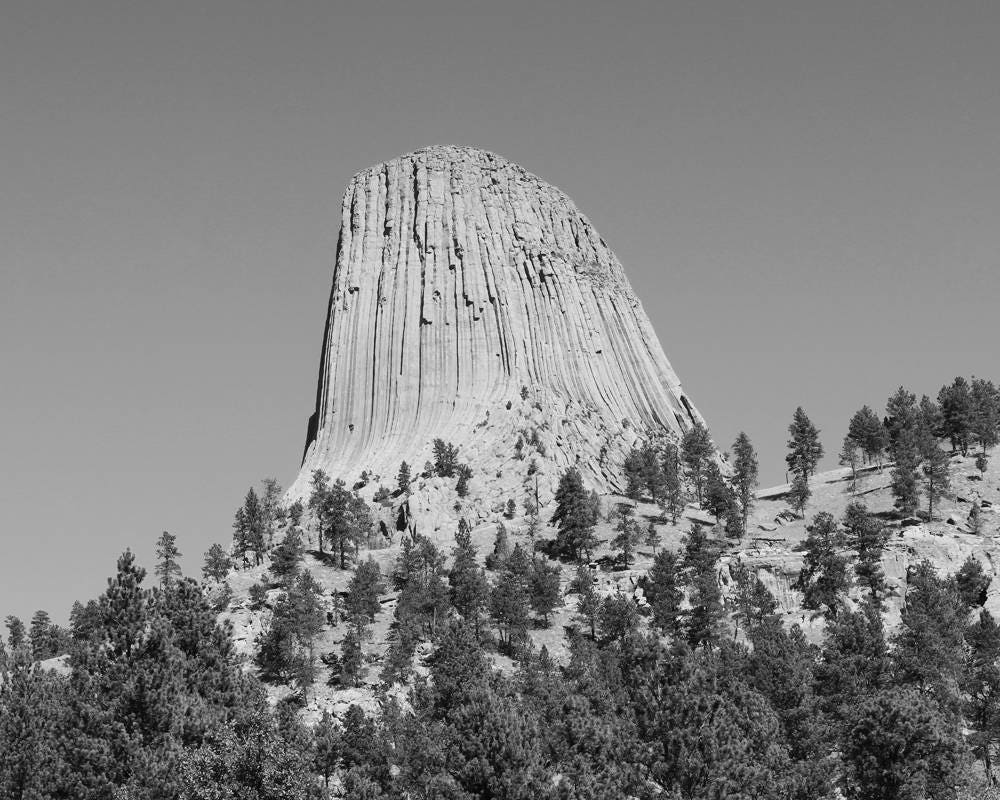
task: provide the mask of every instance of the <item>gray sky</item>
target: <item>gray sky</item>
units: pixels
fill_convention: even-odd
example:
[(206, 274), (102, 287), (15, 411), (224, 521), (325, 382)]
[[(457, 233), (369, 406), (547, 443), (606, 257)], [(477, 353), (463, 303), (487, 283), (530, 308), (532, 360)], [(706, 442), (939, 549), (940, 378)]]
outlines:
[(570, 193), (619, 255), (682, 381), (724, 447), (744, 428), (760, 449), (764, 481), (781, 481), (786, 428), (795, 405), (804, 405), (835, 454), (850, 414), (865, 401), (879, 407), (900, 382), (928, 394), (958, 373), (1000, 377), (996, 356), (1000, 286), (1000, 5), (992, 2), (530, 2), (142, 2), (3, 2), (0, 14), (0, 615), (44, 607), (63, 620), (73, 599), (97, 595), (121, 550), (130, 545), (148, 566), (160, 530), (175, 532), (193, 574), (211, 541), (229, 542), (231, 514), (249, 484), (273, 473), (286, 486), (296, 473), (314, 388), (343, 188), (353, 172), (432, 142), (467, 144), (494, 150)]

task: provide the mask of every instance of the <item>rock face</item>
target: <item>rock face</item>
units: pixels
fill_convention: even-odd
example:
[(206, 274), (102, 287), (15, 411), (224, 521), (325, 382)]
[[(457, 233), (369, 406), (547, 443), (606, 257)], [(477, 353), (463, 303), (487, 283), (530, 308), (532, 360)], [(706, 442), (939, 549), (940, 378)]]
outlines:
[(616, 256), (566, 194), (498, 155), (466, 147), (434, 146), (374, 166), (354, 176), (343, 198), (341, 229), (321, 357), (315, 411), (310, 420), (302, 469), (291, 494), (306, 493), (310, 474), (316, 467), (351, 484), (364, 469), (391, 486), (402, 459), (421, 470), (435, 437), (458, 444), (461, 460), (472, 464), (481, 480), (536, 457), (557, 468), (576, 462), (590, 485), (599, 489), (621, 488), (621, 460), (637, 440), (653, 433), (676, 436), (703, 418), (686, 397)]

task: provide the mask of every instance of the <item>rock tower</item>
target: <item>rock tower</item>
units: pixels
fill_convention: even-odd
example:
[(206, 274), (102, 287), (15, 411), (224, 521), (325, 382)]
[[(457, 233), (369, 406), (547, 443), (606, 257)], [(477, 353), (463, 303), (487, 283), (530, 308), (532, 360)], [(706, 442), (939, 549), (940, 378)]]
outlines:
[(546, 464), (550, 482), (562, 467), (577, 463), (590, 486), (605, 490), (622, 487), (621, 462), (635, 442), (650, 435), (677, 436), (702, 418), (685, 395), (617, 258), (592, 225), (563, 192), (500, 156), (469, 147), (433, 146), (374, 166), (354, 176), (346, 191), (320, 363), (315, 412), (310, 419), (302, 468), (291, 493), (307, 494), (309, 477), (317, 467), (352, 484), (364, 470), (391, 488), (402, 459), (419, 471), (431, 456), (432, 440), (439, 437), (460, 446), (460, 460), (473, 466), (482, 492), (513, 479), (533, 460)]

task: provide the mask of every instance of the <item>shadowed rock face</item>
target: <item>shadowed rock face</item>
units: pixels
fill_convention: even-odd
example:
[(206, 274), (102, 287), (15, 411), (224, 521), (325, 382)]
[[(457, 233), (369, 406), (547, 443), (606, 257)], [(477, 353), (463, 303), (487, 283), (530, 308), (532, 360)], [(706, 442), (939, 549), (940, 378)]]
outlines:
[(621, 461), (638, 436), (654, 431), (677, 435), (702, 418), (686, 397), (620, 264), (596, 230), (563, 192), (497, 155), (466, 147), (434, 146), (372, 167), (354, 176), (344, 196), (340, 235), (321, 359), (315, 414), (311, 417), (302, 469), (291, 493), (304, 494), (312, 470), (318, 468), (350, 482), (363, 470), (374, 471), (389, 485), (402, 459), (419, 469), (430, 456), (432, 439), (439, 437), (460, 445), (462, 460), (492, 470), (513, 459), (515, 443), (530, 427), (544, 443), (545, 457), (557, 467), (577, 462), (591, 486), (604, 489), (621, 487)]

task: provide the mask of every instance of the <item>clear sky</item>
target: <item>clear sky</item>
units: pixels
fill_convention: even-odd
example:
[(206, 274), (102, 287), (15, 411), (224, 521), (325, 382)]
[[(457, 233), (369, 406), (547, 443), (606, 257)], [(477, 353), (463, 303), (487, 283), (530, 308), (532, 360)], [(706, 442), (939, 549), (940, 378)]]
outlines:
[(249, 485), (270, 474), (287, 485), (296, 474), (314, 389), (343, 189), (353, 172), (433, 142), (475, 145), (517, 161), (571, 195), (620, 257), (681, 380), (724, 447), (744, 428), (760, 449), (764, 481), (781, 481), (787, 422), (800, 403), (822, 430), (827, 452), (836, 453), (849, 415), (865, 401), (878, 407), (900, 382), (927, 394), (958, 373), (997, 377), (1000, 285), (1000, 6), (994, 2), (802, 2), (373, 2), (1, 1), (0, 28), (0, 616), (44, 607), (63, 620), (73, 599), (99, 594), (119, 552), (131, 546), (148, 566), (159, 531), (175, 532), (193, 574), (211, 541), (229, 542), (232, 511)]

